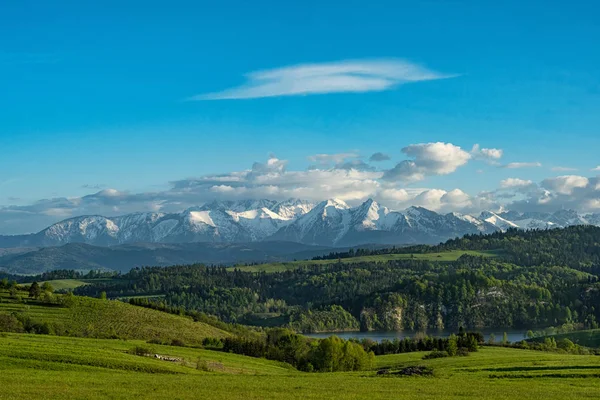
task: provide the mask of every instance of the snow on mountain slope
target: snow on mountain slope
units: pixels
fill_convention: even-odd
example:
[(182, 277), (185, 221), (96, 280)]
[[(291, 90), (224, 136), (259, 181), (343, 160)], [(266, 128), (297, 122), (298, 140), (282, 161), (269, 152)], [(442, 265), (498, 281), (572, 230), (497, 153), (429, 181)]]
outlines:
[(399, 213), (392, 212), (387, 208), (382, 206), (371, 199), (370, 199), (355, 209), (352, 214), (352, 225), (357, 230), (391, 230), (398, 221), (400, 217)]
[(351, 220), (350, 208), (346, 203), (341, 200), (335, 199), (330, 199), (319, 203), (315, 206), (307, 213), (299, 217), (291, 223), (283, 227), (268, 239), (271, 240), (277, 240), (299, 242), (307, 244), (328, 244), (335, 243), (346, 232)]
[(589, 224), (593, 225), (600, 226), (600, 213), (595, 213), (593, 214), (589, 214), (585, 216), (585, 218), (588, 222)]
[(0, 237), (0, 247), (31, 246), (55, 246), (70, 243), (83, 243), (101, 246), (108, 246), (130, 243), (194, 243), (198, 242), (225, 243), (272, 241), (289, 241), (313, 245), (332, 246), (354, 246), (362, 244), (392, 244), (437, 243), (467, 234), (488, 233), (511, 228), (528, 229), (545, 229), (583, 224), (592, 224), (600, 226), (600, 214), (581, 215), (571, 210), (560, 210), (554, 213), (523, 213), (512, 211), (497, 213), (485, 210), (478, 217), (456, 213), (442, 214), (420, 207), (411, 207), (403, 211), (392, 211), (371, 199), (355, 207), (351, 207), (342, 200), (332, 199), (315, 204), (297, 199), (279, 201), (264, 200), (215, 201), (199, 207), (192, 207), (180, 213), (136, 213), (115, 217), (85, 216), (68, 219), (55, 224), (36, 234), (24, 235), (19, 243), (18, 237)]
[(317, 205), (308, 213), (282, 229), (270, 238), (274, 240), (284, 240), (297, 241), (308, 244), (316, 244), (332, 246), (349, 246), (367, 243), (393, 244), (426, 243), (436, 243), (469, 233), (489, 233), (499, 229), (473, 217), (456, 214), (441, 215), (421, 207), (411, 207), (403, 212), (391, 211), (370, 199), (357, 207), (349, 208), (345, 203), (341, 204), (335, 200), (328, 200)]
[(553, 213), (530, 212), (520, 213), (513, 211), (498, 214), (503, 218), (512, 222), (522, 229), (548, 229), (564, 227), (575, 225), (584, 225), (589, 224), (596, 225), (600, 225), (600, 221), (594, 220), (594, 214), (590, 214), (585, 216), (579, 214), (575, 211), (571, 210), (559, 210)]
[(489, 223), (502, 230), (506, 230), (510, 228), (519, 228), (519, 226), (515, 223), (505, 219), (501, 217), (497, 214), (489, 211), (485, 211), (480, 214), (479, 219)]
[(99, 216), (85, 216), (87, 217), (72, 218), (53, 225), (38, 234), (42, 245), (50, 245), (74, 242), (95, 242), (104, 245), (108, 245), (118, 243), (119, 227), (111, 220), (105, 217)]
[(588, 222), (583, 216), (579, 215), (576, 211), (572, 210), (559, 210), (553, 214), (549, 221), (558, 226), (584, 225), (588, 225)]
[(83, 243), (106, 246), (126, 243), (145, 242), (185, 243), (190, 242), (242, 242), (259, 241), (273, 234), (283, 226), (312, 209), (312, 203), (294, 199), (281, 202), (261, 200), (213, 202), (200, 207), (194, 207), (177, 214), (153, 213), (137, 213), (111, 218), (99, 216), (85, 216), (73, 218), (60, 222), (35, 235), (32, 240), (44, 246), (51, 246), (72, 243)]

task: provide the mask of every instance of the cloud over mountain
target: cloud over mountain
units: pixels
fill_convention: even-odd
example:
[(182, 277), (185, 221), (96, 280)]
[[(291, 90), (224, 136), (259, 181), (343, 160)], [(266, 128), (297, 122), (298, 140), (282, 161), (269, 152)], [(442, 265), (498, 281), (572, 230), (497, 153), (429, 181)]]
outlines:
[(314, 202), (329, 198), (337, 198), (354, 205), (371, 198), (380, 201), (393, 209), (401, 210), (414, 205), (440, 212), (478, 213), (483, 210), (554, 211), (563, 207), (592, 212), (600, 210), (600, 178), (569, 175), (547, 178), (538, 183), (530, 179), (506, 177), (497, 184), (497, 189), (470, 194), (461, 187), (415, 187), (415, 182), (423, 182), (432, 177), (442, 177), (452, 174), (470, 162), (499, 160), (503, 155), (500, 149), (481, 148), (476, 144), (470, 152), (452, 143), (433, 142), (411, 144), (399, 150), (406, 159), (401, 159), (390, 169), (380, 168), (375, 162), (386, 159), (384, 155), (366, 160), (357, 152), (313, 155), (308, 158), (315, 164), (303, 169), (291, 169), (287, 161), (272, 155), (264, 162), (255, 162), (248, 169), (219, 174), (210, 174), (170, 182), (167, 190), (137, 193), (109, 188), (79, 197), (59, 197), (40, 200), (29, 204), (0, 206), (0, 234), (25, 233), (35, 231), (64, 218), (82, 215), (98, 215), (113, 216), (142, 211), (177, 212), (215, 200), (271, 199), (280, 201), (291, 198), (299, 198)]
[(403, 148), (401, 151), (414, 160), (405, 160), (399, 163), (393, 168), (385, 172), (383, 178), (390, 181), (402, 181), (407, 182), (416, 181), (420, 181), (431, 175), (446, 175), (452, 173), (458, 168), (466, 164), (472, 156), (461, 148), (450, 143), (437, 142), (435, 143), (428, 143), (414, 144)]

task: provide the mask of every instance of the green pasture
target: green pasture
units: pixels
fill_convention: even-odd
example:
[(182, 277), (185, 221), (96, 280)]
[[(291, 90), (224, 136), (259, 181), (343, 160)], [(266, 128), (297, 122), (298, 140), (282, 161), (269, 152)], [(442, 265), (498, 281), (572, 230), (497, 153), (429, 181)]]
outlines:
[(49, 324), (53, 333), (63, 336), (72, 336), (102, 338), (144, 339), (154, 339), (163, 341), (180, 340), (187, 344), (200, 344), (205, 337), (225, 337), (228, 333), (214, 327), (200, 322), (194, 322), (191, 318), (174, 315), (155, 310), (135, 306), (115, 300), (104, 300), (74, 296), (68, 306), (63, 306), (59, 304), (48, 304), (40, 301), (27, 298), (26, 292), (18, 292), (22, 295), (17, 299), (12, 299), (6, 291), (0, 291), (0, 314), (9, 314), (16, 313), (23, 317), (29, 317), (33, 322)]
[(366, 256), (328, 260), (307, 260), (277, 263), (270, 263), (248, 266), (232, 266), (227, 269), (237, 269), (248, 272), (265, 272), (270, 273), (296, 269), (302, 267), (316, 265), (325, 265), (340, 262), (346, 264), (351, 264), (365, 262), (382, 262), (411, 259), (432, 261), (439, 262), (448, 262), (457, 260), (461, 256), (466, 254), (475, 256), (494, 257), (499, 253), (493, 251), (450, 250), (450, 251), (433, 253), (397, 254), (390, 254)]
[[(420, 360), (424, 353), (413, 353), (376, 357), (376, 367), (371, 371), (348, 373), (301, 373), (282, 363), (201, 349), (155, 345), (151, 350), (157, 354), (177, 358), (175, 362), (128, 354), (134, 346), (152, 346), (140, 341), (91, 339), (21, 334), (0, 334), (0, 398), (89, 399), (105, 398), (116, 399), (326, 399), (497, 399), (596, 399), (600, 390), (600, 357), (560, 354), (495, 347), (485, 347), (467, 357)], [(421, 377), (378, 376), (377, 370), (386, 367), (396, 370), (412, 365), (433, 367), (434, 377)], [(197, 370), (198, 363), (205, 366), (207, 371)]]

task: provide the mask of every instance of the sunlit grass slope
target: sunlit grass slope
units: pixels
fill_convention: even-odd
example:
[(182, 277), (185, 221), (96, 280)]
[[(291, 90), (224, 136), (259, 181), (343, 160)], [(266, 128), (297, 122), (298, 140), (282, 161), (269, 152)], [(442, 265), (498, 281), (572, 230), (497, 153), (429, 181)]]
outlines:
[[(37, 284), (49, 283), (56, 291), (65, 291), (72, 290), (78, 287), (86, 285), (88, 283), (82, 280), (74, 279), (59, 279), (55, 280), (41, 281)], [(31, 282), (22, 284), (22, 286), (28, 286)]]
[(465, 254), (477, 256), (494, 257), (498, 254), (493, 251), (450, 250), (445, 252), (418, 254), (390, 254), (356, 257), (328, 260), (307, 260), (279, 263), (270, 263), (248, 266), (233, 266), (228, 269), (239, 269), (243, 271), (254, 272), (278, 272), (288, 270), (292, 270), (301, 267), (311, 265), (322, 265), (340, 262), (346, 264), (351, 264), (363, 262), (384, 262), (394, 260), (402, 260), (411, 259), (444, 262), (455, 261), (461, 256)]
[[(170, 399), (450, 399), (596, 399), (600, 390), (600, 357), (568, 355), (502, 348), (484, 348), (470, 356), (421, 361), (422, 352), (378, 357), (374, 371), (355, 373), (302, 373), (276, 362), (205, 350), (167, 346), (154, 346), (153, 352), (174, 357), (179, 361), (172, 362), (128, 354), (127, 350), (138, 345), (148, 345), (138, 341), (108, 340), (57, 337), (42, 335), (8, 334), (0, 337), (0, 398), (30, 398), (63, 399), (67, 398)], [(377, 369), (390, 366), (393, 371), (411, 365), (433, 366), (434, 377), (377, 376)], [(199, 360), (210, 368), (208, 372), (195, 369)]]
[(177, 339), (187, 344), (199, 344), (205, 337), (222, 337), (229, 334), (205, 323), (195, 322), (191, 319), (154, 310), (134, 306), (118, 301), (113, 301), (74, 296), (71, 304), (67, 307), (54, 304), (49, 304), (24, 298), (21, 303), (9, 298), (6, 292), (0, 292), (0, 313), (8, 314), (17, 313), (39, 323), (48, 323), (57, 335), (100, 338), (115, 338), (171, 341)]

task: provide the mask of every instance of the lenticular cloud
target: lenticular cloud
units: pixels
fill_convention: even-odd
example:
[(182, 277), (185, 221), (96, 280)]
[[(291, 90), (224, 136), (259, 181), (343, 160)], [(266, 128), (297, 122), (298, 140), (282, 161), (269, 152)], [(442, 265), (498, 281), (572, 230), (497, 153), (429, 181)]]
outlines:
[(241, 86), (214, 93), (204, 94), (191, 97), (190, 100), (206, 100), (245, 99), (269, 97), (333, 93), (381, 91), (390, 89), (404, 83), (449, 78), (456, 75), (441, 74), (412, 63), (400, 60), (357, 60), (315, 64), (303, 64), (268, 70), (252, 72), (246, 75), (248, 81)]

